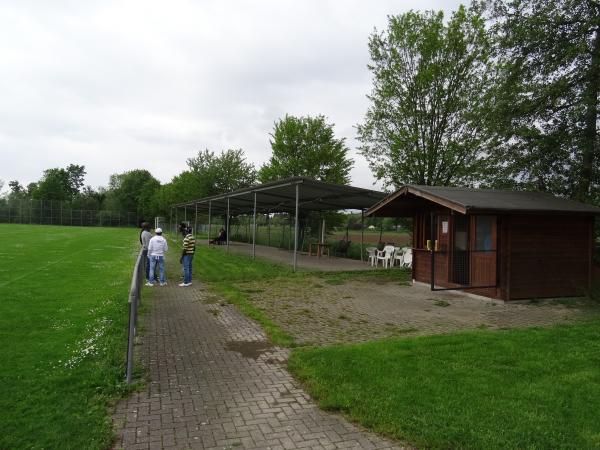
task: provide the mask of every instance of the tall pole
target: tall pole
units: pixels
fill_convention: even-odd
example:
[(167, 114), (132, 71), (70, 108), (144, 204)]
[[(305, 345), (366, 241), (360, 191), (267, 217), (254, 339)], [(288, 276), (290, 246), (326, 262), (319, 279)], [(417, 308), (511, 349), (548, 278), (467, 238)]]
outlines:
[(252, 238), (253, 246), (253, 259), (255, 259), (256, 253), (256, 223), (257, 203), (257, 194), (258, 193), (254, 192), (254, 198), (253, 219), (253, 240)]
[(229, 228), (230, 208), (230, 199), (228, 196), (227, 201), (227, 208), (226, 227), (226, 244), (227, 252), (229, 252), (230, 231)]
[(195, 203), (195, 210), (194, 227), (194, 237), (197, 233), (198, 213), (198, 203)]
[(297, 263), (297, 257), (298, 235), (298, 228), (299, 222), (298, 218), (299, 210), (299, 184), (296, 184), (296, 188), (295, 209), (295, 224), (294, 243), (293, 266), (293, 270), (296, 271)]
[(430, 272), (431, 282), (431, 290), (433, 291), (435, 287), (435, 279), (434, 281), (435, 273), (435, 253), (434, 251), (435, 247), (434, 242), (435, 236), (435, 225), (434, 221), (435, 219), (434, 212), (431, 212), (430, 217), (430, 226), (431, 258), (431, 262), (430, 260), (431, 268)]
[(364, 252), (363, 248), (364, 242), (364, 211), (365, 210), (361, 209), (361, 261), (364, 261)]
[(208, 221), (208, 236), (207, 241), (208, 239), (208, 244), (210, 244), (211, 228), (211, 211), (212, 201), (209, 201)]
[(268, 240), (268, 244), (266, 245), (270, 246), (271, 236), (271, 226), (270, 211), (267, 211), (267, 228)]

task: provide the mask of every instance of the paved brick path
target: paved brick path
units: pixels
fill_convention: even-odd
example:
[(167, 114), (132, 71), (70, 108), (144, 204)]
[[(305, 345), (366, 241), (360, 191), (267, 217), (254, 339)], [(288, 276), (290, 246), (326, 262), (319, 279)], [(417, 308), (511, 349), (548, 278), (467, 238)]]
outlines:
[(207, 302), (213, 300), (197, 282), (190, 288), (179, 288), (173, 283), (157, 290), (151, 311), (145, 319), (145, 330), (142, 344), (136, 348), (149, 372), (149, 382), (146, 388), (118, 405), (113, 420), (118, 437), (115, 448), (140, 449), (240, 449), (326, 449), (349, 448), (377, 449), (400, 448), (394, 443), (360, 430), (340, 417), (320, 411), (287, 372), (284, 363), (288, 355), (288, 350), (270, 346), (260, 328), (242, 315), (233, 306)]

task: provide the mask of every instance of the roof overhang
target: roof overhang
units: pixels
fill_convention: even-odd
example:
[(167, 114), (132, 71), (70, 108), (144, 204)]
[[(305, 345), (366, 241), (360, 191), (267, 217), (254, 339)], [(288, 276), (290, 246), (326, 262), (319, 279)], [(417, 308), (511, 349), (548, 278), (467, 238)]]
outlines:
[(404, 186), (399, 190), (383, 199), (365, 212), (365, 216), (394, 217), (407, 217), (412, 216), (418, 212), (429, 211), (440, 207), (445, 207), (461, 214), (466, 214), (469, 209), (465, 206), (440, 197), (428, 192), (423, 191), (412, 186)]
[(178, 208), (193, 208), (199, 212), (209, 212), (213, 214), (226, 213), (228, 208), (231, 215), (244, 214), (250, 214), (254, 211), (255, 199), (257, 213), (275, 213), (279, 212), (294, 213), (296, 204), (296, 192), (298, 192), (298, 207), (304, 211), (364, 210), (386, 197), (386, 193), (351, 186), (326, 183), (302, 177), (294, 177), (283, 180), (249, 187), (226, 193), (184, 202), (172, 206)]
[(600, 216), (600, 207), (554, 196), (545, 192), (484, 189), (475, 189), (455, 187), (431, 186), (407, 185), (383, 199), (366, 211), (366, 216), (400, 217), (413, 215), (418, 212), (426, 212), (438, 210), (444, 208), (459, 214), (515, 214)]

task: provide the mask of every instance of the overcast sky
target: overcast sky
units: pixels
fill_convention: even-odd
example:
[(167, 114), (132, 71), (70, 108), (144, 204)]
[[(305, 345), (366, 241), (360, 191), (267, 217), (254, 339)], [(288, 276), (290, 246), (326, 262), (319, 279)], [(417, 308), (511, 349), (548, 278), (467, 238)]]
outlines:
[(334, 125), (337, 138), (345, 137), (355, 163), (352, 173), (353, 185), (372, 188), (374, 179), (363, 157), (356, 152), (355, 125), (361, 122), (368, 107), (366, 96), (371, 88), (371, 75), (366, 66), (369, 61), (368, 38), (374, 29), (386, 29), (388, 16), (414, 9), (454, 10), (460, 2), (452, 0), (295, 0), (97, 1), (87, 0), (57, 1), (1, 0), (0, 11), (0, 181), (18, 180), (25, 185), (40, 178), (44, 169), (77, 164), (86, 165), (86, 184), (106, 187), (110, 174), (145, 167), (164, 184), (186, 168), (186, 159), (206, 148), (216, 152), (230, 148), (241, 148), (258, 169), (270, 156), (269, 134), (275, 121), (287, 114), (300, 116), (324, 114)]

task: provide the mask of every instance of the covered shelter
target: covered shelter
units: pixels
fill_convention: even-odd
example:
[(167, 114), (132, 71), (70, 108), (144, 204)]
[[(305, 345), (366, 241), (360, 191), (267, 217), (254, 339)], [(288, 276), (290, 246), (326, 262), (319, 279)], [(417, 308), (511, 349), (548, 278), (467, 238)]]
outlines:
[(552, 297), (579, 296), (589, 292), (592, 281), (594, 238), (594, 217), (600, 214), (600, 208), (538, 192), (412, 185), (407, 185), (379, 202), (366, 211), (366, 215), (388, 217), (413, 217), (413, 251), (412, 274), (413, 280), (430, 284), (432, 290), (467, 289), (479, 295), (505, 300)]
[(192, 210), (196, 230), (198, 214), (203, 213), (208, 214), (209, 237), (211, 228), (211, 219), (216, 215), (225, 216), (226, 244), (229, 245), (229, 218), (238, 215), (252, 215), (253, 219), (252, 254), (255, 258), (256, 238), (256, 214), (287, 213), (294, 216), (294, 231), (293, 264), (295, 270), (297, 264), (299, 215), (301, 212), (316, 211), (361, 210), (361, 216), (365, 209), (386, 197), (386, 193), (350, 186), (322, 182), (303, 177), (293, 177), (287, 179), (248, 187), (221, 194), (173, 205), (172, 209), (177, 220), (179, 209), (183, 208), (186, 220), (188, 210)]

